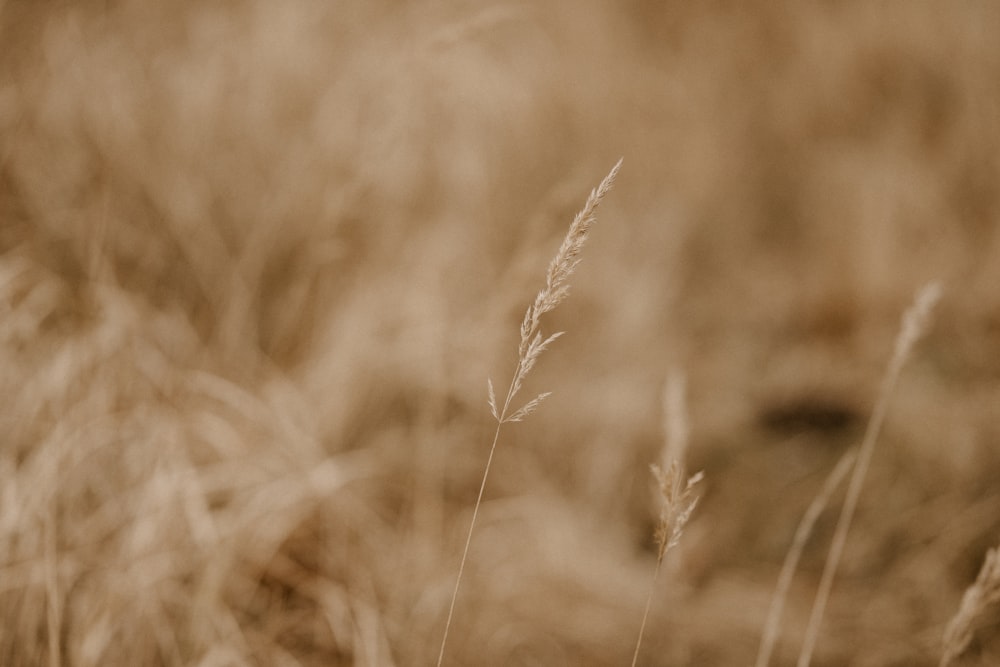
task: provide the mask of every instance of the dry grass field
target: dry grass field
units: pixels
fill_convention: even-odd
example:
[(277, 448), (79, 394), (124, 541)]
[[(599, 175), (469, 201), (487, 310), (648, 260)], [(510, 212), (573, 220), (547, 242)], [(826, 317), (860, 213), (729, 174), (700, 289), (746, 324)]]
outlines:
[[(502, 394), (518, 363), (518, 329), (574, 216), (617, 159), (625, 158), (614, 187), (603, 200), (565, 304), (541, 318), (544, 335), (564, 330), (524, 382), (524, 397), (553, 392), (524, 422), (504, 424), (473, 533), (443, 665), (468, 667), (629, 665), (649, 592), (653, 591), (638, 666), (749, 665), (755, 660), (778, 575), (799, 523), (841, 457), (859, 446), (876, 404), (903, 314), (921, 285), (940, 280), (942, 296), (891, 393), (811, 661), (818, 667), (933, 667), (942, 663), (944, 632), (1000, 535), (1000, 10), (995, 2), (488, 1), (269, 0), (0, 0), (0, 664), (7, 666), (434, 666), (496, 421), (486, 401), (488, 377)], [(821, 510), (789, 590), (771, 665), (795, 665), (847, 485), (840, 483)], [(649, 468), (682, 433), (700, 501), (654, 582), (659, 501)], [(969, 641), (949, 665), (1000, 665), (1000, 564), (993, 558), (967, 626)]]

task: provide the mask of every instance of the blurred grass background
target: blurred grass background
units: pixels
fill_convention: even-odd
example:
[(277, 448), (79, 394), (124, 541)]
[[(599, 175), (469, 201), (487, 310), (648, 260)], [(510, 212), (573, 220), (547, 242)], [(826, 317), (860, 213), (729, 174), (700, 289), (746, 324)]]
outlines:
[[(626, 159), (617, 186), (603, 206), (570, 299), (546, 326), (568, 332), (542, 360), (527, 390), (555, 392), (537, 414), (506, 432), (491, 478), (449, 644), (448, 665), (621, 665), (630, 657), (653, 564), (650, 464), (663, 446), (661, 392), (671, 371), (687, 376), (692, 468), (706, 471), (704, 499), (658, 586), (641, 665), (746, 665), (756, 650), (770, 594), (799, 517), (842, 452), (860, 439), (904, 308), (918, 285), (939, 278), (947, 289), (932, 330), (901, 379), (850, 538), (814, 665), (936, 665), (944, 627), (1000, 530), (1000, 227), (1000, 8), (993, 3), (581, 2), (189, 2), (1, 0), (0, 16), (0, 663), (7, 665), (424, 665), (433, 663), (491, 431), (485, 379), (506, 383), (516, 359), (517, 325), (576, 209), (620, 155)], [(836, 513), (823, 515), (790, 598), (776, 664), (794, 660)], [(973, 644), (968, 665), (1000, 661), (995, 623)]]

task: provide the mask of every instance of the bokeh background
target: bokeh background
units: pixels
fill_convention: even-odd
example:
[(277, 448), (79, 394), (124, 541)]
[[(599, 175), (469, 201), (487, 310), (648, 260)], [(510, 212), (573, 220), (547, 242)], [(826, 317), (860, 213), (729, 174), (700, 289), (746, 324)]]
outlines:
[[(686, 378), (689, 469), (705, 471), (702, 502), (657, 582), (640, 665), (749, 665), (756, 651), (777, 573), (800, 517), (843, 452), (856, 445), (871, 412), (904, 308), (922, 283), (940, 279), (945, 294), (892, 399), (813, 663), (822, 666), (937, 665), (943, 629), (1000, 531), (1000, 10), (993, 2), (499, 2), (344, 0), (0, 2), (0, 663), (7, 665), (428, 665), (434, 662), (493, 425), (486, 402), (486, 377), (505, 387), (516, 362), (518, 326), (575, 211), (620, 156), (625, 166), (600, 211), (570, 298), (544, 325), (567, 333), (540, 361), (525, 391), (554, 393), (528, 421), (504, 427), (448, 644), (447, 665), (620, 665), (630, 660), (655, 562), (652, 529), (657, 510), (648, 468), (664, 447), (663, 392), (668, 378)], [(793, 664), (843, 493), (821, 517), (790, 595), (774, 664)], [(998, 618), (986, 618), (963, 664), (998, 664)]]

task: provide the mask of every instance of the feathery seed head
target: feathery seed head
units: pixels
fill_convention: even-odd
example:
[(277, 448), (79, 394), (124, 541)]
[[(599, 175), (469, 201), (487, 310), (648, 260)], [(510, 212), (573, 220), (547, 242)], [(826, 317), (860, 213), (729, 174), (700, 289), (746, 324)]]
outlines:
[(695, 492), (694, 488), (703, 478), (703, 472), (698, 472), (684, 481), (683, 467), (675, 458), (665, 470), (657, 464), (651, 464), (651, 471), (658, 484), (662, 505), (655, 535), (658, 547), (658, 560), (662, 561), (666, 553), (678, 543), (685, 527), (700, 498)]

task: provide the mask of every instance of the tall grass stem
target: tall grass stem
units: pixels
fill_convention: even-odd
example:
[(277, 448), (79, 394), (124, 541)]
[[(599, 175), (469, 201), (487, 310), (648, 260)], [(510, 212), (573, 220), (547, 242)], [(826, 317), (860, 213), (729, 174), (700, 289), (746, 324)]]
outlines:
[(875, 446), (888, 410), (889, 401), (897, 384), (902, 369), (916, 341), (923, 333), (933, 307), (940, 297), (941, 287), (936, 283), (931, 283), (921, 289), (917, 294), (913, 304), (904, 314), (901, 329), (896, 341), (893, 354), (883, 380), (876, 404), (861, 444), (831, 545), (821, 578), (798, 661), (796, 667), (808, 667), (816, 645), (822, 620), (832, 587), (833, 581), (845, 546), (850, 525), (854, 516)]
[(532, 413), (550, 393), (545, 391), (512, 412), (511, 406), (523, 383), (540, 356), (564, 332), (558, 332), (546, 336), (541, 333), (541, 316), (557, 307), (568, 295), (570, 287), (568, 281), (580, 261), (579, 255), (588, 237), (590, 229), (596, 221), (595, 212), (604, 197), (611, 189), (622, 163), (621, 158), (597, 187), (591, 191), (583, 208), (574, 218), (562, 243), (550, 263), (546, 274), (545, 285), (525, 312), (520, 328), (520, 340), (518, 348), (518, 361), (502, 406), (498, 407), (492, 380), (488, 381), (488, 403), (497, 424), (474, 507), (450, 603), (437, 661), (437, 667), (443, 664), (448, 637), (454, 618), (454, 612), (466, 565), (476, 522), (499, 440), (500, 432), (505, 423), (520, 421)]

